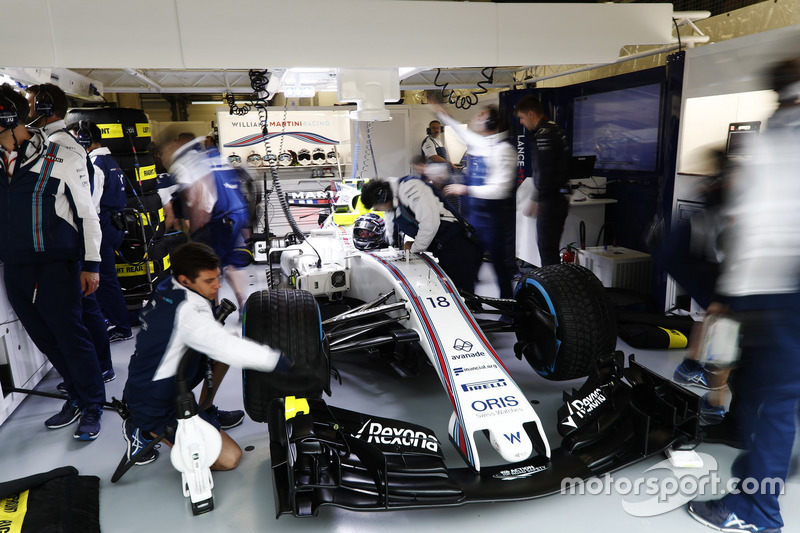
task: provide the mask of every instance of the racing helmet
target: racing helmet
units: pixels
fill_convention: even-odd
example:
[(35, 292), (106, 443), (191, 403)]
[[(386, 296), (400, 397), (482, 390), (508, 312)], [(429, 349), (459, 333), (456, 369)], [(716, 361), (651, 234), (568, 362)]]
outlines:
[(385, 246), (385, 226), (383, 218), (373, 213), (369, 213), (361, 216), (355, 221), (353, 228), (353, 239), (355, 247), (360, 250), (368, 250), (380, 248)]

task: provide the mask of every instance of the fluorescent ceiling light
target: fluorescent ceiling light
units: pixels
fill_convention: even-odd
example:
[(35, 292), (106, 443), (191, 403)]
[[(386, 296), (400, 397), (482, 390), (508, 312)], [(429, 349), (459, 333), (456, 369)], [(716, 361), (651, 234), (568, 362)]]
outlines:
[(191, 101), (192, 106), (193, 105), (214, 105), (223, 106), (227, 105), (226, 103), (221, 100), (215, 101), (200, 100), (198, 101)]

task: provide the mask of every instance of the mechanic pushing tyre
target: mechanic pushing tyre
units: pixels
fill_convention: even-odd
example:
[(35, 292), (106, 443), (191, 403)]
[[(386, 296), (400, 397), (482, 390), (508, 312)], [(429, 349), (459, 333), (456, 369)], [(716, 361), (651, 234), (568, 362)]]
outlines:
[(287, 396), (293, 396), (309, 398), (320, 398), (324, 390), (330, 394), (330, 362), (323, 342), (319, 311), (316, 301), (309, 292), (298, 290), (266, 290), (251, 294), (246, 303), (244, 319), (244, 336), (283, 351), (294, 363), (288, 375), (279, 376), (252, 370), (243, 370), (243, 388), (245, 408), (252, 420), (265, 423), (268, 418), (268, 405), (272, 399)]
[(515, 350), (518, 356), (524, 356), (537, 373), (550, 380), (567, 380), (586, 376), (595, 359), (614, 352), (617, 343), (615, 311), (600, 281), (590, 270), (576, 264), (560, 264), (542, 267), (531, 272), (520, 280), (515, 293), (516, 300), (529, 308), (531, 314), (523, 320), (529, 321), (518, 329)]

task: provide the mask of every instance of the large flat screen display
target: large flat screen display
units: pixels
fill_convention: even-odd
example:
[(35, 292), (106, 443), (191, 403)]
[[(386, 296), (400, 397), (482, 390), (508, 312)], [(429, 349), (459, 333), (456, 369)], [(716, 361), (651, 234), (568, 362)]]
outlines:
[(596, 155), (595, 169), (638, 171), (652, 172), (657, 168), (661, 107), (661, 84), (657, 83), (578, 97), (574, 99), (573, 116), (573, 156)]

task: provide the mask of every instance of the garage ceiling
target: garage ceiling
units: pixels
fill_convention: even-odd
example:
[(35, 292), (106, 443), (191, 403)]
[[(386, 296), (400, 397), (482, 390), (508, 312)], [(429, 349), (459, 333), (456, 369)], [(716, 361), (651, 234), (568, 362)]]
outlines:
[[(216, 94), (226, 92), (251, 93), (248, 68), (269, 68), (272, 93), (284, 87), (311, 86), (319, 91), (336, 89), (336, 68), (400, 68), (401, 89), (432, 89), (447, 82), (449, 88), (476, 88), (491, 73), (492, 87), (509, 87), (523, 82), (535, 69), (544, 65), (606, 64), (619, 60), (620, 50), (630, 45), (659, 50), (675, 47), (672, 3), (555, 3), (457, 2), (422, 0), (226, 0), (222, 9), (216, 0), (28, 0), (7, 6), (3, 19), (33, 21), (43, 30), (40, 39), (30, 40), (30, 24), (8, 25), (0, 35), (0, 70), (26, 84), (55, 80), (70, 94), (86, 98), (98, 92)], [(76, 33), (89, 22), (92, 28)]]

